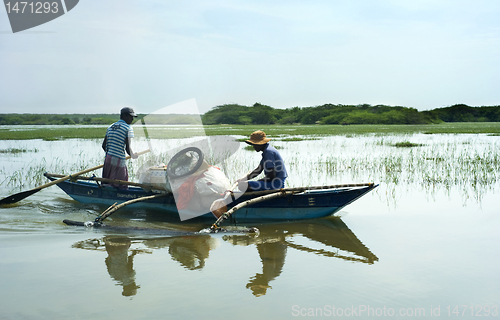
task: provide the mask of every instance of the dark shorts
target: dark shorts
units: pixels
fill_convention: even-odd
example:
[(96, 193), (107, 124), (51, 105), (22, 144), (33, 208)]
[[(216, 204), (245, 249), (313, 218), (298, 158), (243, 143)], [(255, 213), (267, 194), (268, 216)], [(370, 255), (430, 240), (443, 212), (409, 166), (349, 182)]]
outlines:
[(260, 181), (262, 180), (254, 181), (248, 181), (248, 186), (253, 190), (251, 191), (272, 190), (284, 188), (285, 183), (285, 179), (281, 180), (282, 179), (276, 179), (276, 178), (270, 181)]
[[(104, 164), (102, 172), (102, 177), (110, 179), (128, 181), (128, 173), (126, 165), (126, 160), (115, 157), (107, 154), (105, 158)], [(128, 186), (125, 185), (111, 184), (113, 186), (122, 189), (128, 189)]]

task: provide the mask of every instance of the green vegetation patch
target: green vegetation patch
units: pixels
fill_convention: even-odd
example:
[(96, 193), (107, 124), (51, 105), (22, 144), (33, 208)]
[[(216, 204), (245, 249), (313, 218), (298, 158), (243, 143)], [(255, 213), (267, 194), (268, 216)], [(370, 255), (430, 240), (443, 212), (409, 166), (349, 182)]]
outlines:
[(72, 125), (76, 124), (93, 125), (111, 124), (119, 120), (119, 114), (96, 114), (92, 115), (82, 114), (14, 114), (0, 114), (0, 125)]
[[(291, 141), (299, 141), (299, 139), (306, 139), (310, 140), (322, 137), (339, 135), (349, 137), (354, 137), (358, 135), (369, 135), (384, 136), (388, 134), (399, 135), (420, 133), (437, 134), (460, 134), (464, 133), (500, 135), (500, 122), (465, 122), (463, 123), (448, 123), (417, 125), (351, 125), (347, 126), (339, 125), (261, 125), (257, 126), (251, 125), (204, 125), (202, 130), (197, 131), (187, 128), (172, 127), (148, 129), (150, 137), (154, 139), (171, 139), (191, 137), (204, 134), (208, 136), (221, 135), (244, 136), (239, 141), (247, 140), (251, 133), (257, 130), (263, 130), (272, 140)], [(17, 127), (13, 129), (0, 129), (0, 140), (23, 140), (40, 139), (47, 140), (80, 139), (103, 139), (107, 127), (77, 127), (69, 125), (55, 128), (29, 128)], [(135, 136), (139, 136), (139, 127)]]
[(427, 124), (449, 122), (500, 122), (500, 106), (489, 106), (473, 107), (462, 104), (426, 111), (419, 111), (414, 108), (399, 106), (375, 105), (364, 104), (358, 105), (326, 104), (318, 106), (304, 107), (295, 107), (284, 109), (278, 109), (259, 103), (249, 106), (234, 104), (228, 104), (216, 106), (202, 116), (203, 123), (208, 125), (219, 124), (259, 125), (272, 124), (320, 124), (324, 125), (333, 124), (344, 125), (367, 124)]
[[(500, 122), (500, 106), (486, 106), (474, 107), (463, 104), (458, 104), (448, 107), (424, 111), (419, 111), (414, 108), (399, 106), (377, 105), (363, 104), (357, 105), (327, 104), (316, 106), (279, 109), (259, 103), (249, 106), (234, 104), (226, 104), (216, 106), (204, 114), (200, 115), (176, 114), (140, 114), (136, 121), (144, 119), (147, 124), (175, 124), (190, 125), (199, 124), (200, 117), (204, 125), (268, 125), (272, 124), (291, 125), (295, 124), (312, 125), (342, 125), (346, 126), (364, 124), (382, 125), (397, 124), (428, 124), (474, 122)], [(77, 124), (92, 125), (107, 125), (111, 124), (119, 119), (118, 109), (116, 114), (0, 114), (0, 125), (73, 125)]]
[[(244, 147), (244, 150), (251, 151), (255, 151), (253, 147), (254, 146), (248, 145)], [(279, 146), (274, 146), (275, 149), (283, 149), (283, 147)]]
[(14, 148), (11, 148), (7, 149), (0, 149), (0, 153), (9, 154), (7, 153), (14, 154), (30, 152), (38, 152), (38, 149), (22, 149)]
[(40, 139), (48, 141), (70, 139), (92, 139), (103, 138), (107, 129), (103, 127), (99, 128), (92, 127), (84, 128), (76, 128), (72, 126), (67, 127), (53, 128), (27, 129), (23, 130), (20, 128), (16, 128), (16, 130), (2, 129), (0, 131), (0, 139), (5, 140), (25, 140)]
[[(319, 138), (311, 137), (293, 137), (287, 136), (289, 137), (279, 138), (273, 138), (271, 139), (275, 141), (292, 142), (302, 141), (311, 140), (319, 140)], [(240, 138), (238, 139), (235, 140), (242, 142), (244, 142), (249, 139), (247, 138)], [(269, 135), (268, 137), (270, 137)]]
[[(250, 125), (205, 125), (205, 131), (206, 135), (239, 135), (247, 137), (255, 130), (263, 130), (270, 138), (279, 137), (308, 136), (308, 140), (315, 137), (340, 135), (352, 137), (358, 135), (362, 135), (373, 134), (383, 136), (387, 134), (411, 134), (420, 133), (437, 134), (446, 133), (450, 134), (471, 133), (478, 134), (482, 133), (493, 134), (500, 134), (500, 122), (469, 122), (465, 123), (445, 123), (433, 124), (411, 125), (376, 125), (372, 124), (352, 125), (345, 126), (343, 125), (262, 125), (258, 126)], [(245, 138), (239, 141), (243, 141), (249, 138)]]
[(411, 147), (417, 147), (424, 146), (424, 144), (413, 143), (408, 141), (402, 141), (404, 142), (400, 142), (393, 144), (393, 146), (398, 147), (408, 148)]
[(291, 137), (287, 138), (283, 138), (279, 140), (281, 141), (290, 142), (300, 141), (311, 140), (319, 140), (319, 138), (309, 137)]

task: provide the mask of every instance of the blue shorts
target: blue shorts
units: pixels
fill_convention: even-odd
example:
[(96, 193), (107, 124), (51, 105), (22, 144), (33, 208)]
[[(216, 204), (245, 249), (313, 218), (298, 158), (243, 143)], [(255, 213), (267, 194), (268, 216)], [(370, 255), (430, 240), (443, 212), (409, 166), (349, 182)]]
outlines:
[(276, 179), (276, 178), (270, 181), (248, 181), (248, 187), (252, 189), (251, 191), (272, 190), (284, 188), (285, 183), (285, 179), (281, 180), (282, 179)]

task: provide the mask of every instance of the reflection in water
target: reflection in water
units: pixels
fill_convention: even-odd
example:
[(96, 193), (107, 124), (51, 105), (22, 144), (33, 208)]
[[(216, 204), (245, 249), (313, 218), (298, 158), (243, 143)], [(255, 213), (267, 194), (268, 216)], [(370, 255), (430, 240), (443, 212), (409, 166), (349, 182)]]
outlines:
[[(379, 260), (354, 234), (344, 223), (340, 218), (329, 218), (295, 222), (263, 225), (259, 226), (260, 232), (259, 236), (236, 234), (225, 235), (221, 238), (230, 244), (244, 246), (255, 245), (259, 254), (262, 265), (262, 270), (251, 277), (246, 286), (255, 297), (265, 295), (268, 289), (272, 288), (269, 283), (281, 274), (285, 261), (287, 250), (291, 249), (322, 256), (342, 259), (348, 261), (372, 264)], [(154, 249), (160, 249), (167, 248), (172, 260), (179, 262), (183, 267), (189, 270), (201, 270), (205, 265), (205, 261), (209, 256), (209, 252), (217, 247), (218, 238), (205, 234), (189, 236), (182, 236), (142, 239), (136, 237), (120, 236), (106, 236), (100, 239), (89, 239), (75, 243), (72, 247), (90, 250), (98, 250), (108, 252), (105, 262), (109, 275), (119, 285), (123, 287), (122, 296), (134, 296), (140, 287), (135, 281), (136, 272), (133, 267), (133, 260), (136, 254), (152, 254)]]
[(117, 241), (112, 238), (106, 237), (104, 239), (105, 248), (108, 254), (108, 256), (105, 261), (109, 275), (121, 285), (123, 286), (123, 290), (122, 295), (129, 296), (135, 295), (140, 287), (135, 284), (135, 271), (133, 268), (133, 258), (139, 252), (136, 250), (131, 250), (132, 252), (129, 256), (128, 253), (131, 243), (131, 241), (127, 239), (123, 241)]
[(258, 273), (252, 277), (246, 287), (250, 289), (255, 296), (261, 296), (266, 294), (268, 288), (272, 288), (269, 283), (281, 274), (288, 248), (292, 248), (297, 250), (327, 257), (333, 257), (351, 261), (372, 264), (379, 259), (365, 246), (361, 242), (343, 222), (340, 218), (331, 218), (311, 220), (307, 222), (298, 222), (279, 224), (272, 224), (259, 226), (260, 236), (256, 238), (250, 236), (238, 235), (224, 237), (225, 240), (235, 245), (241, 245), (245, 246), (255, 244), (262, 262), (262, 273)]
[(262, 273), (257, 273), (249, 282), (245, 287), (250, 289), (255, 296), (261, 296), (266, 294), (268, 288), (272, 288), (268, 283), (281, 274), (282, 269), (285, 262), (286, 251), (287, 247), (285, 243), (279, 240), (275, 242), (257, 244), (257, 248), (262, 264)]
[[(106, 251), (108, 255), (105, 259), (105, 263), (110, 277), (115, 280), (117, 284), (123, 287), (122, 296), (132, 296), (136, 294), (140, 286), (136, 284), (135, 279), (136, 272), (133, 267), (133, 260), (135, 255), (143, 253), (151, 254), (153, 249), (168, 248), (170, 254), (173, 260), (178, 262), (184, 267), (190, 270), (202, 269), (205, 264), (205, 260), (209, 255), (209, 251), (215, 248), (218, 240), (207, 235), (200, 235), (198, 236), (191, 236), (159, 238), (143, 240), (125, 236), (106, 236), (101, 239), (89, 239), (75, 243), (72, 247), (90, 250)], [(146, 246), (148, 249), (137, 247)], [(134, 248), (131, 249), (132, 244)]]
[(191, 270), (195, 270), (203, 268), (205, 264), (205, 260), (209, 257), (209, 251), (213, 249), (217, 246), (217, 239), (213, 238), (208, 235), (199, 235), (195, 236), (175, 237), (170, 238), (147, 240), (143, 242), (148, 248), (157, 249), (168, 247), (168, 251), (174, 261), (178, 262), (185, 268)]

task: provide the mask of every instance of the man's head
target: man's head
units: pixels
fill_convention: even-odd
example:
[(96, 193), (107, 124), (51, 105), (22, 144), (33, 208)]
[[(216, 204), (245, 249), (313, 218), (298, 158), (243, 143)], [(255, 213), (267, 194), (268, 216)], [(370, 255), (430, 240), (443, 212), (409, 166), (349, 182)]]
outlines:
[(252, 133), (249, 140), (245, 140), (246, 143), (252, 145), (257, 152), (260, 151), (264, 150), (266, 146), (271, 139), (270, 138), (266, 138), (266, 136), (265, 132), (259, 130)]
[(133, 120), (134, 117), (138, 117), (137, 116), (132, 108), (126, 107), (125, 107), (121, 109), (120, 114), (120, 119), (123, 119), (127, 124), (131, 124)]

